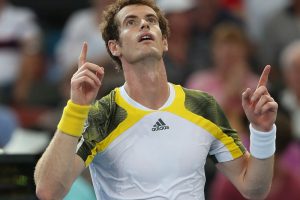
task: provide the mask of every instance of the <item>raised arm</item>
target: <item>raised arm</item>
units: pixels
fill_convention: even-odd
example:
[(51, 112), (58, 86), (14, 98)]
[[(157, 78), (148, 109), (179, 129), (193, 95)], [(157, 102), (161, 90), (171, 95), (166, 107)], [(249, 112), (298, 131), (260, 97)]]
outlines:
[(250, 153), (248, 152), (240, 158), (232, 161), (217, 164), (217, 168), (230, 180), (246, 199), (264, 199), (267, 195), (270, 189), (272, 181), (274, 160), (275, 144), (275, 138), (276, 128), (274, 124), (276, 120), (278, 105), (270, 95), (266, 87), (269, 73), (271, 69), (271, 66), (266, 66), (261, 76), (256, 90), (253, 92), (248, 87), (242, 96), (242, 102), (245, 113), (250, 123)]
[(65, 109), (57, 130), (52, 140), (46, 150), (37, 164), (34, 176), (36, 187), (36, 191), (38, 198), (43, 200), (54, 199), (61, 199), (66, 195), (75, 179), (78, 177), (85, 167), (83, 160), (78, 156), (76, 154), (76, 149), (79, 137), (80, 137), (83, 131), (84, 123), (86, 121), (90, 106), (90, 105), (95, 99), (99, 90), (104, 74), (104, 69), (94, 64), (86, 62), (87, 48), (87, 44), (84, 43), (79, 59), (78, 68), (77, 72), (73, 76), (71, 80), (71, 97)]

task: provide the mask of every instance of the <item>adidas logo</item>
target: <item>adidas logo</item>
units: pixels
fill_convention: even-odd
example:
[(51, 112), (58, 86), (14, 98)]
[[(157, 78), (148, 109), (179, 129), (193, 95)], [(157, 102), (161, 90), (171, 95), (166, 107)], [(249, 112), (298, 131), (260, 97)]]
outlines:
[(161, 118), (159, 118), (155, 125), (153, 125), (152, 131), (159, 131), (169, 129), (169, 126), (168, 126), (163, 122)]

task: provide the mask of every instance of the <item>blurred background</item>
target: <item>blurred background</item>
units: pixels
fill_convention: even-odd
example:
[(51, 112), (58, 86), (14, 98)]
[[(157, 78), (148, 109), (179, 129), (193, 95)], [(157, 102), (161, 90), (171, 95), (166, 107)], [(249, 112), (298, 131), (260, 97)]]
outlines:
[[(270, 64), (272, 68), (268, 89), (279, 105), (276, 160), (274, 180), (268, 200), (286, 199), (295, 200), (300, 198), (300, 27), (300, 0), (156, 0), (159, 6), (164, 12), (170, 23), (171, 35), (169, 39), (169, 50), (164, 56), (169, 81), (189, 88), (201, 90), (212, 94), (221, 105), (233, 127), (237, 130), (245, 146), (249, 148), (248, 124), (241, 106), (241, 94), (247, 87), (254, 88), (265, 65)], [(88, 60), (104, 67), (105, 75), (103, 86), (99, 94), (99, 98), (106, 94), (112, 89), (125, 83), (122, 72), (116, 70), (106, 51), (106, 47), (101, 38), (99, 27), (102, 10), (114, 0), (67, 0), (55, 1), (45, 0), (41, 1), (27, 0), (0, 0), (0, 175), (0, 199), (25, 200), (36, 199), (33, 178), (34, 166), (53, 135), (65, 104), (69, 97), (69, 87), (70, 79), (77, 67), (77, 61), (83, 41), (87, 41), (89, 45)], [(207, 157), (206, 174), (207, 180), (205, 191), (206, 199), (227, 200), (243, 199), (231, 184), (220, 174), (215, 169), (213, 162)], [(76, 180), (66, 199), (95, 199), (88, 170)]]

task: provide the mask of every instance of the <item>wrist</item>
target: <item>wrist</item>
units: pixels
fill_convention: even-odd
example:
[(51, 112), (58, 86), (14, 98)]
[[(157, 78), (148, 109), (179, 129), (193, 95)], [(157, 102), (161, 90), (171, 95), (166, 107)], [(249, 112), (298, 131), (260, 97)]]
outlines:
[(57, 127), (60, 131), (64, 133), (72, 136), (79, 137), (81, 136), (83, 132), (84, 124), (88, 116), (89, 111), (91, 106), (89, 105), (80, 105), (73, 103), (70, 99), (64, 109), (61, 119)]
[(91, 104), (92, 103), (84, 101), (80, 98), (76, 98), (72, 97), (72, 93), (71, 96), (69, 100), (70, 101), (74, 104), (80, 106), (90, 106)]
[(262, 132), (269, 132), (273, 129), (273, 125), (267, 127), (263, 127), (255, 125), (256, 124), (251, 123), (252, 128), (257, 131)]
[(250, 131), (250, 152), (253, 157), (260, 159), (265, 159), (270, 157), (275, 153), (276, 145), (275, 147), (276, 133), (276, 126), (274, 123), (271, 130), (267, 131), (262, 131), (255, 129), (250, 123), (249, 127)]

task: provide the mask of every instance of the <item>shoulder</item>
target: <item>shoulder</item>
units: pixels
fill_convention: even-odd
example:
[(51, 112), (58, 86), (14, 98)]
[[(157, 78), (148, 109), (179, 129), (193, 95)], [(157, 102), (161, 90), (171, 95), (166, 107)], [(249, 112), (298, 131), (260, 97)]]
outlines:
[(216, 102), (215, 98), (211, 95), (206, 92), (200, 90), (184, 88), (183, 86), (183, 91), (185, 94), (185, 103), (186, 105), (195, 104), (200, 105), (215, 104)]
[(205, 113), (207, 113), (211, 112), (212, 109), (217, 109), (215, 108), (219, 106), (218, 105), (214, 97), (211, 95), (203, 91), (199, 90), (183, 88), (183, 90), (185, 94), (185, 102), (184, 102), (186, 109), (188, 109), (190, 111), (199, 115), (205, 115)]
[(98, 100), (93, 104), (89, 114), (89, 120), (92, 121), (98, 125), (100, 125), (104, 126), (107, 132), (108, 133), (115, 129), (118, 125), (119, 124), (126, 119), (127, 115), (127, 111), (123, 108), (118, 105), (116, 101), (117, 91), (117, 89), (114, 89), (107, 95)]
[(92, 106), (90, 110), (90, 115), (96, 117), (98, 116), (99, 118), (99, 114), (104, 113), (112, 112), (110, 111), (116, 106), (115, 99), (116, 91), (114, 90), (113, 89), (110, 93), (100, 99), (96, 101), (95, 102)]
[(183, 88), (183, 90), (185, 94), (185, 108), (191, 112), (199, 116), (201, 116), (205, 118), (218, 125), (223, 125), (227, 127), (228, 126), (229, 128), (229, 124), (225, 115), (222, 109), (218, 103), (213, 96), (207, 93), (202, 91)]

